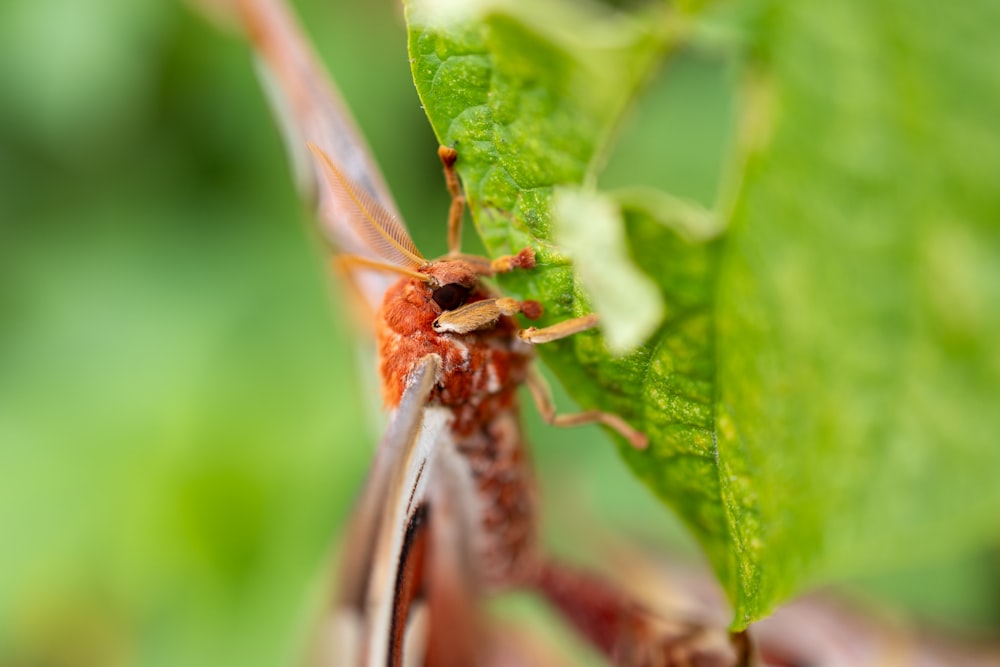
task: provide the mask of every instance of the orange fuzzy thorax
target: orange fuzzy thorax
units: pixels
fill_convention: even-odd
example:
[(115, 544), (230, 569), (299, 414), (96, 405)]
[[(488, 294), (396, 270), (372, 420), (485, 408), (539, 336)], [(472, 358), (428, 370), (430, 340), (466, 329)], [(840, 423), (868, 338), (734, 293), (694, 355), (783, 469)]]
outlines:
[[(519, 346), (516, 323), (509, 317), (501, 317), (495, 326), (489, 329), (462, 334), (436, 333), (431, 324), (442, 312), (432, 298), (431, 288), (424, 282), (407, 278), (399, 281), (388, 290), (379, 317), (377, 335), (384, 402), (389, 409), (395, 408), (401, 399), (408, 375), (416, 362), (428, 354), (438, 354), (443, 361), (439, 381), (431, 396), (431, 402), (452, 408), (456, 414), (455, 432), (459, 433), (473, 427), (474, 422), (489, 421), (490, 412), (513, 405), (515, 388), (524, 381), (531, 355)], [(440, 262), (445, 265), (435, 276), (448, 277), (441, 282), (460, 282), (462, 271), (462, 262)], [(488, 298), (488, 294), (477, 287), (470, 296), (469, 303)]]

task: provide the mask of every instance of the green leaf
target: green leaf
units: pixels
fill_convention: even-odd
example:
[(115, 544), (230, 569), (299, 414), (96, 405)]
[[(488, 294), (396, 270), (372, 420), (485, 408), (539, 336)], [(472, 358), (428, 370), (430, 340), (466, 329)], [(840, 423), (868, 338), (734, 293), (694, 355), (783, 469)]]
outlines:
[(753, 113), (747, 139), (752, 146), (722, 259), (718, 291), (718, 434), (722, 476), (740, 480), (725, 490), (742, 570), (738, 598), (743, 623), (751, 620), (807, 583), (891, 568), (972, 546), (995, 535), (1000, 493), (994, 474), (1000, 464), (1000, 413), (994, 408), (1000, 385), (1000, 194), (991, 175), (1000, 173), (1000, 137), (994, 127), (1000, 108), (996, 86), (1000, 49), (987, 28), (1000, 18), (995, 4), (971, 1), (930, 13), (912, 3), (854, 3), (825, 7), (822, 14), (795, 3), (772, 3), (757, 28)]
[[(1000, 252), (996, 176), (1000, 171), (1000, 96), (995, 92), (1000, 48), (988, 29), (1000, 16), (984, 1), (925, 11), (911, 3), (842, 3), (819, 12), (805, 4), (775, 1), (742, 3), (739, 22), (747, 44), (739, 160), (730, 182), (738, 185), (714, 216), (668, 196), (620, 194), (632, 258), (659, 287), (665, 318), (643, 347), (621, 359), (610, 355), (598, 334), (583, 334), (547, 347), (542, 354), (582, 406), (615, 411), (651, 436), (648, 452), (619, 448), (636, 475), (681, 515), (703, 545), (734, 605), (734, 627), (744, 627), (796, 593), (823, 582), (864, 575), (969, 549), (994, 536), (1000, 489), (991, 478), (1000, 465), (1000, 417), (993, 407), (1000, 383)], [(503, 281), (511, 294), (544, 302), (549, 323), (586, 312), (590, 302), (552, 238), (552, 201), (555, 185), (593, 185), (615, 130), (655, 65), (688, 31), (685, 18), (649, 10), (627, 15), (576, 2), (480, 3), (460, 15), (439, 13), (439, 3), (409, 1), (410, 52), (417, 89), (440, 142), (455, 146), (473, 217), (491, 255), (536, 247), (540, 269)]]

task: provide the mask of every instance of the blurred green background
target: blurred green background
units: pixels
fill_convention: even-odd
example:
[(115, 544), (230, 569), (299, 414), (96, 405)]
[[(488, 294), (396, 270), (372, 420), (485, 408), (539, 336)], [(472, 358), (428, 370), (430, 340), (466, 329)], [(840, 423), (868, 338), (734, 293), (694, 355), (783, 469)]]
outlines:
[[(363, 477), (377, 433), (366, 417), (374, 369), (355, 352), (352, 323), (327, 275), (323, 249), (291, 182), (282, 146), (253, 72), (247, 46), (178, 3), (110, 0), (8, 0), (0, 6), (0, 650), (0, 665), (276, 665), (294, 660), (326, 591), (340, 527)], [(443, 252), (447, 199), (432, 135), (410, 80), (401, 12), (394, 2), (350, 3), (310, 0), (296, 6), (368, 138), (420, 248), (430, 257)], [(602, 186), (648, 183), (711, 205), (728, 144), (736, 71), (719, 53), (684, 53), (651, 84), (602, 180)], [(624, 532), (636, 543), (692, 558), (697, 552), (674, 518), (633, 481), (598, 430), (558, 431), (540, 426), (532, 405), (524, 406), (543, 489), (547, 541), (570, 560), (600, 561), (592, 545)], [(858, 587), (904, 602), (914, 613), (961, 628), (990, 629), (1000, 618), (996, 553), (862, 583)], [(539, 605), (519, 599), (509, 612), (549, 618)]]

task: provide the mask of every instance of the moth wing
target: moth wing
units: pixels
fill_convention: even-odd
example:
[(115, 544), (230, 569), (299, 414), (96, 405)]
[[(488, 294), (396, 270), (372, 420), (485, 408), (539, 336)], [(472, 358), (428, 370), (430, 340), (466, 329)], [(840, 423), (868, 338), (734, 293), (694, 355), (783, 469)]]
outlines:
[(418, 450), (418, 438), (421, 434), (427, 402), (440, 368), (440, 356), (428, 355), (417, 362), (410, 374), (406, 388), (377, 448), (374, 460), (349, 526), (346, 539), (350, 549), (345, 558), (342, 570), (340, 596), (341, 604), (363, 608), (365, 595), (380, 519), (389, 503), (389, 495), (402, 492), (393, 486), (404, 471), (404, 462)]
[(433, 462), (433, 484), (430, 490), (430, 551), (432, 556), (425, 566), (426, 598), (428, 623), (426, 657), (428, 665), (435, 667), (462, 667), (481, 663), (488, 641), (480, 622), (478, 605), (481, 578), (476, 558), (480, 527), (479, 495), (467, 460), (450, 442), (440, 447)]
[(434, 469), (433, 460), (439, 447), (448, 443), (451, 414), (446, 408), (425, 408), (420, 430), (391, 487), (380, 523), (373, 554), (366, 600), (366, 616), (364, 642), (367, 666), (376, 667), (405, 665), (404, 655), (409, 652), (420, 654), (426, 637), (424, 628), (418, 628), (416, 635), (407, 636), (414, 604), (423, 594), (424, 577), (428, 553), (429, 528), (433, 520), (429, 488)]
[[(287, 5), (281, 0), (237, 0), (240, 18), (254, 45), (261, 82), (280, 126), (299, 189), (305, 198), (315, 202), (325, 235), (331, 240), (339, 251), (376, 260), (380, 259), (351, 221), (357, 212), (347, 209), (350, 203), (330, 190), (321, 164), (310, 155), (306, 142), (314, 143), (335, 163), (350, 183), (361, 190), (404, 230), (398, 210), (371, 156), (371, 152), (335, 86), (323, 67)], [(380, 272), (354, 271), (351, 276), (372, 312), (377, 311), (386, 290), (397, 278)]]
[(342, 571), (337, 626), (341, 629), (339, 658), (329, 664), (374, 666), (421, 665), (425, 654), (436, 667), (473, 664), (477, 646), (476, 600), (478, 577), (472, 550), (476, 537), (476, 492), (466, 460), (455, 449), (450, 430), (452, 415), (448, 409), (426, 406), (440, 366), (440, 358), (431, 354), (417, 363), (384, 437), (347, 536), (347, 550)]
[[(378, 447), (373, 465), (346, 535), (346, 551), (341, 572), (333, 641), (333, 665), (392, 664), (386, 661), (401, 653), (407, 613), (420, 578), (423, 550), (426, 542), (427, 484), (435, 449), (447, 430), (449, 414), (443, 409), (427, 408), (427, 402), (440, 368), (440, 357), (430, 354), (419, 361), (412, 371), (400, 402)], [(405, 579), (409, 590), (397, 590)]]

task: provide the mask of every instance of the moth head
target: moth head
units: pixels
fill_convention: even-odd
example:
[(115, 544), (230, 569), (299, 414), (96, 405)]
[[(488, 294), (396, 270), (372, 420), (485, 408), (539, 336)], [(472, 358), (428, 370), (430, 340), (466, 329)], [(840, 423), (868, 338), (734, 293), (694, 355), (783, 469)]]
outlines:
[(428, 286), (435, 296), (433, 300), (445, 310), (450, 310), (457, 306), (447, 307), (442, 302), (451, 302), (463, 293), (466, 298), (478, 286), (481, 272), (475, 264), (464, 259), (450, 259), (446, 258), (429, 262), (418, 271), (428, 277)]
[[(419, 271), (426, 274), (430, 279), (426, 286), (431, 302), (442, 316), (462, 310), (473, 295), (480, 291), (479, 281), (480, 273), (476, 265), (464, 259), (445, 259), (431, 262)], [(435, 331), (439, 331), (435, 326)]]
[[(324, 177), (327, 192), (345, 220), (369, 252), (368, 256), (353, 256), (353, 263), (360, 267), (397, 273), (419, 281), (429, 295), (429, 300), (440, 313), (434, 324), (434, 330), (440, 333), (462, 333), (489, 328), (495, 325), (500, 317), (520, 312), (531, 318), (541, 310), (536, 302), (519, 302), (503, 298), (489, 298), (489, 290), (480, 290), (480, 279), (518, 269), (529, 269), (535, 267), (535, 253), (528, 247), (517, 254), (490, 260), (484, 257), (462, 254), (458, 245), (460, 226), (449, 224), (449, 255), (437, 260), (427, 260), (419, 251), (402, 223), (364, 188), (347, 177), (333, 160), (317, 146), (309, 143), (310, 148)], [(452, 167), (458, 155), (453, 148), (444, 147), (439, 151), (453, 197), (459, 196), (460, 187)]]

